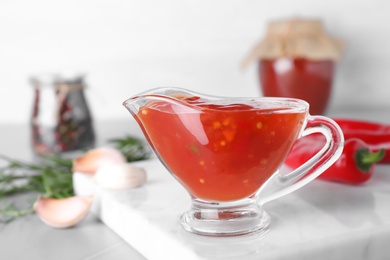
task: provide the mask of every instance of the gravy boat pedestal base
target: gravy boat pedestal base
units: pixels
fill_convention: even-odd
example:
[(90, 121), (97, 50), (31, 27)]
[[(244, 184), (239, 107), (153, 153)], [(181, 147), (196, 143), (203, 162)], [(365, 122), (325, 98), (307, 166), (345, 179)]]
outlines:
[(231, 202), (214, 202), (212, 203), (194, 199), (196, 200), (193, 200), (191, 209), (184, 213), (181, 217), (181, 224), (184, 229), (190, 232), (202, 235), (213, 236), (232, 236), (243, 235), (256, 232), (265, 233), (269, 230), (270, 218), (268, 215), (255, 200), (247, 199)]

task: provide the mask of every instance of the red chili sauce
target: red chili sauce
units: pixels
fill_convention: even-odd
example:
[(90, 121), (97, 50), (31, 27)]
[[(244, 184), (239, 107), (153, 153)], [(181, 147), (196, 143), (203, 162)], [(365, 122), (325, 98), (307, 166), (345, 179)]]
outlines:
[(334, 69), (334, 62), (329, 60), (319, 61), (314, 61), (303, 59), (289, 59), (264, 60), (259, 60), (259, 79), (264, 96), (275, 97), (290, 97), (302, 99), (306, 101), (310, 104), (310, 114), (315, 115), (323, 115), (326, 111), (327, 106), (331, 95), (331, 91)]
[[(151, 145), (173, 174), (186, 188), (194, 196), (205, 200), (218, 201), (229, 201), (241, 199), (253, 195), (270, 176), (280, 167), (298, 135), (305, 118), (305, 112), (292, 112), (287, 108), (278, 106), (262, 109), (243, 104), (220, 105), (203, 103), (195, 98), (191, 97), (186, 100), (193, 105), (180, 105), (163, 101), (155, 101), (148, 103), (138, 111), (138, 117)], [(199, 108), (194, 108), (194, 104)]]

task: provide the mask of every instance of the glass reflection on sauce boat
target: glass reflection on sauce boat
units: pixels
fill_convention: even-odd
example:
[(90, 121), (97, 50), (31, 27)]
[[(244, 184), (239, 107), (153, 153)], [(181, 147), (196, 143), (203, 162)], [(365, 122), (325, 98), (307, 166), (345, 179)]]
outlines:
[[(267, 231), (270, 222), (268, 214), (261, 208), (264, 203), (294, 191), (311, 181), (332, 164), (341, 155), (343, 140), (342, 132), (333, 121), (325, 117), (310, 116), (308, 112), (309, 105), (303, 100), (284, 98), (231, 98), (210, 96), (178, 88), (159, 88), (145, 92), (126, 100), (123, 104), (134, 117), (157, 156), (170, 173), (185, 187), (192, 199), (192, 208), (182, 215), (181, 224), (185, 230), (198, 234), (214, 236), (229, 236)], [(302, 167), (288, 174), (280, 174), (279, 170), (295, 141), (301, 137), (318, 131), (326, 136), (327, 143), (320, 153)], [(268, 190), (266, 196), (261, 195), (263, 190)], [(263, 187), (272, 187), (271, 191)]]

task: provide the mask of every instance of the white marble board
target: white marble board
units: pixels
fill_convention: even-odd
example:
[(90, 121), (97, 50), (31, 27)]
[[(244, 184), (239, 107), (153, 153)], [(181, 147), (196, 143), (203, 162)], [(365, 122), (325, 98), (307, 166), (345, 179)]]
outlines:
[(272, 216), (271, 230), (263, 236), (249, 235), (240, 237), (222, 238), (207, 237), (191, 234), (181, 229), (179, 222), (180, 215), (190, 207), (190, 197), (180, 185), (167, 171), (157, 159), (153, 159), (136, 163), (137, 165), (145, 168), (148, 174), (148, 181), (143, 187), (124, 191), (110, 191), (96, 187), (91, 177), (75, 172), (74, 181), (76, 192), (82, 194), (94, 190), (95, 194), (92, 212), (121, 237), (148, 259), (279, 259), (300, 259), (356, 259), (389, 259), (390, 253), (390, 166), (378, 165), (372, 179), (360, 186), (353, 186), (316, 180), (294, 193), (266, 204), (264, 208)]

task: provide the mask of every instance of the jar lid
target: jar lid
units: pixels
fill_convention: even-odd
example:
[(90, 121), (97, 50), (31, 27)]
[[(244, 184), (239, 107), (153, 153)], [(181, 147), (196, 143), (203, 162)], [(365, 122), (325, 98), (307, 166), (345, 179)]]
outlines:
[(60, 88), (68, 88), (72, 90), (75, 89), (79, 89), (84, 87), (84, 79), (85, 75), (81, 73), (71, 72), (63, 72), (61, 73), (44, 73), (35, 75), (30, 77), (29, 81), (33, 87), (38, 88), (47, 86), (51, 87)]
[(320, 19), (313, 19), (291, 18), (293, 19), (276, 20), (269, 22), (267, 26), (267, 31), (263, 39), (260, 40), (248, 56), (243, 63), (244, 67), (254, 60), (259, 59), (272, 59), (284, 57), (293, 58), (305, 58), (311, 60), (337, 60), (340, 58), (344, 45), (342, 41), (327, 34)]

